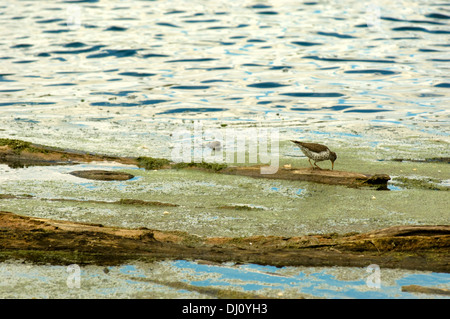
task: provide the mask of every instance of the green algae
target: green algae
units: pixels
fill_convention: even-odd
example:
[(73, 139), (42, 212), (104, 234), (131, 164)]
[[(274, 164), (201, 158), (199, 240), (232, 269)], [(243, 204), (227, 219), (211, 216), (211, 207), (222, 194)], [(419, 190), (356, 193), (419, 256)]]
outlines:
[(31, 142), (15, 139), (4, 138), (0, 138), (0, 146), (6, 146), (10, 147), (12, 151), (16, 154), (20, 154), (22, 151), (26, 150), (30, 152), (39, 152), (46, 153), (48, 152), (44, 150), (39, 148), (34, 147)]
[(227, 167), (226, 164), (202, 162), (188, 162), (172, 163), (168, 160), (163, 158), (143, 157), (137, 157), (138, 166), (146, 169), (147, 170), (155, 170), (163, 168), (181, 169), (190, 168), (199, 168), (213, 171), (217, 172)]
[(448, 191), (450, 190), (449, 186), (440, 185), (442, 182), (442, 180), (435, 178), (423, 177), (419, 178), (400, 176), (402, 177), (395, 177), (393, 180), (394, 183), (398, 184), (402, 187), (411, 188), (415, 188), (427, 190)]
[(224, 206), (219, 206), (216, 208), (222, 209), (239, 210), (247, 211), (258, 210), (265, 210), (261, 207), (254, 207), (247, 205), (222, 205)]
[(208, 170), (216, 172), (218, 172), (224, 169), (228, 166), (227, 164), (215, 163), (210, 163), (202, 161), (198, 163), (194, 162), (183, 162), (177, 163), (172, 165), (172, 168), (176, 169), (193, 168), (199, 168)]
[[(132, 227), (145, 227), (152, 229), (187, 231), (195, 235), (206, 236), (214, 235), (231, 237), (236, 236), (269, 235), (295, 236), (316, 233), (336, 233), (361, 232), (400, 224), (446, 224), (446, 192), (433, 189), (448, 190), (441, 182), (450, 179), (446, 162), (400, 162), (384, 160), (390, 152), (383, 149), (374, 151), (368, 147), (358, 147), (358, 153), (344, 144), (332, 147), (338, 154), (335, 169), (377, 174), (385, 173), (395, 177), (391, 184), (402, 186), (399, 190), (382, 192), (371, 189), (350, 189), (346, 187), (295, 181), (262, 179), (233, 175), (217, 174), (227, 165), (214, 163), (171, 163), (165, 159), (141, 157), (141, 167), (146, 166), (146, 171), (129, 168), (120, 170), (137, 176), (132, 181), (77, 181), (28, 180), (2, 181), (1, 207), (22, 214), (40, 217)], [(309, 167), (308, 160), (289, 142), (281, 142), (281, 150), (288, 149), (292, 156), (280, 156), (280, 167), (287, 164), (297, 167)], [(21, 194), (32, 194), (33, 198), (24, 198)], [(415, 179), (427, 181), (420, 186)]]
[(151, 257), (139, 257), (127, 255), (115, 254), (108, 254), (103, 252), (97, 253), (82, 252), (78, 251), (58, 250), (12, 250), (2, 249), (0, 252), (0, 262), (4, 262), (10, 260), (25, 260), (36, 265), (64, 265), (77, 264), (81, 266), (86, 265), (99, 265), (103, 266), (120, 265), (130, 261), (135, 261), (152, 262), (157, 260)]
[(172, 207), (176, 207), (179, 205), (168, 203), (164, 203), (157, 201), (147, 201), (135, 199), (120, 199), (119, 201), (115, 202), (112, 203), (114, 204), (127, 205), (147, 206), (157, 206)]
[(155, 170), (160, 169), (170, 164), (170, 161), (166, 159), (161, 158), (145, 157), (139, 157), (137, 158), (138, 166), (142, 167), (148, 170)]
[(6, 198), (1, 201), (2, 209), (30, 216), (103, 224), (111, 226), (186, 231), (194, 235), (205, 236), (223, 236), (227, 237), (261, 235), (297, 236), (316, 233), (336, 233), (363, 232), (394, 225), (411, 224), (446, 224), (446, 192), (417, 188), (407, 188), (403, 190), (382, 192), (370, 189), (354, 189), (338, 186), (293, 181), (258, 179), (247, 177), (210, 173), (205, 171), (188, 169), (178, 170), (167, 169), (155, 171), (125, 169), (140, 178), (135, 180), (115, 182), (94, 181), (87, 183), (52, 181), (27, 181), (5, 182), (2, 185), (10, 195), (35, 194), (32, 198)]

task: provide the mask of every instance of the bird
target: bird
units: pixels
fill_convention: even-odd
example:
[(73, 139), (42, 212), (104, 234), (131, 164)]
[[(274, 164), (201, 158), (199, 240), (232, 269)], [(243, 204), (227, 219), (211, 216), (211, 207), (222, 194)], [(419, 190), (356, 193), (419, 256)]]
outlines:
[[(327, 146), (321, 144), (313, 143), (299, 142), (301, 141), (291, 140), (291, 142), (295, 143), (302, 151), (308, 158), (308, 160), (314, 170), (316, 168), (322, 169), (315, 163), (321, 161), (330, 160), (332, 165), (332, 169), (334, 169), (334, 163), (337, 158), (336, 153), (331, 151)], [(314, 160), (314, 167), (311, 161), (311, 159)]]

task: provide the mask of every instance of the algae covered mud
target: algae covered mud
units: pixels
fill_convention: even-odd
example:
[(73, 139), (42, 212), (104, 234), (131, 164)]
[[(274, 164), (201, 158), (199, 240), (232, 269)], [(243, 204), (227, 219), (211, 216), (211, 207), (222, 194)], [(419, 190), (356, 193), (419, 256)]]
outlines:
[[(442, 177), (448, 164), (444, 162), (419, 163), (399, 162), (376, 162), (362, 171), (380, 172), (377, 176), (385, 176), (381, 173), (387, 166), (393, 173), (410, 169), (411, 173), (384, 179), (384, 190), (379, 190), (381, 185), (364, 185), (359, 182), (342, 185), (340, 180), (323, 181), (319, 183), (309, 181), (310, 175), (327, 177), (332, 172), (306, 169), (308, 178), (300, 181), (292, 164), (289, 169), (280, 168), (276, 179), (254, 173), (260, 169), (245, 166), (229, 167), (223, 164), (193, 163), (172, 163), (166, 159), (118, 157), (60, 150), (29, 144), (32, 150), (14, 148), (20, 141), (5, 140), (0, 154), (6, 163), (14, 166), (38, 163), (42, 165), (14, 168), (2, 164), (2, 209), (29, 216), (104, 224), (106, 219), (109, 226), (128, 227), (147, 227), (152, 229), (185, 231), (200, 236), (226, 236), (230, 237), (259, 235), (292, 236), (312, 234), (364, 232), (397, 225), (447, 225), (446, 203), (449, 189)], [(427, 172), (427, 177), (419, 178), (416, 174), (418, 166), (421, 172)], [(296, 167), (296, 162), (289, 159)]]
[[(449, 127), (448, 39), (450, 32), (447, 6), (433, 1), (336, 1), (318, 2), (278, 1), (212, 1), (136, 1), (119, 4), (115, 1), (11, 1), (0, 4), (0, 69), (0, 210), (19, 224), (5, 224), (1, 234), (19, 233), (41, 245), (34, 253), (23, 246), (15, 250), (2, 247), (1, 273), (7, 276), (2, 296), (39, 297), (182, 297), (193, 294), (195, 298), (246, 297), (321, 297), (338, 298), (435, 297), (439, 294), (410, 293), (401, 287), (418, 285), (430, 288), (418, 290), (448, 289), (448, 271), (442, 258), (448, 250), (447, 234), (450, 178)], [(215, 238), (218, 251), (230, 259), (192, 257), (194, 261), (176, 259), (173, 254), (166, 260), (131, 262), (128, 255), (124, 264), (97, 265), (100, 255), (70, 250), (68, 246), (58, 252), (50, 249), (72, 233), (38, 227), (57, 222), (98, 226), (90, 235), (107, 238), (104, 230), (148, 232), (140, 241), (157, 247), (155, 234), (186, 236), (186, 253), (197, 247), (208, 248), (207, 238)], [(331, 268), (323, 264), (294, 265), (280, 263), (280, 269), (267, 264), (245, 246), (277, 245), (283, 250), (308, 245), (309, 252), (350, 256), (334, 243), (393, 227), (422, 227), (423, 233), (373, 239), (357, 249), (363, 257), (360, 264)], [(333, 171), (312, 172), (304, 155), (289, 140), (323, 143), (339, 155)], [(255, 173), (255, 165), (267, 165), (260, 147), (255, 161), (250, 147), (265, 144), (255, 132), (275, 132), (278, 147), (265, 154), (278, 162), (277, 179)], [(229, 132), (244, 140), (243, 160), (214, 161), (233, 148), (222, 143), (222, 149), (208, 148)], [(36, 282), (60, 282), (70, 261), (80, 266), (83, 290), (68, 290), (65, 283), (41, 289)], [(207, 158), (192, 161), (199, 153), (187, 151), (193, 158), (174, 164), (174, 150), (192, 141)], [(377, 262), (381, 272), (381, 289), (366, 286), (367, 267)], [(87, 237), (80, 236), (78, 248), (102, 248)], [(443, 263), (437, 268), (419, 268), (430, 260)], [(243, 261), (233, 248), (255, 257)], [(26, 292), (22, 285), (31, 285), (35, 294)], [(122, 239), (139, 247), (139, 240)], [(436, 226), (444, 227), (436, 233), (428, 231)], [(375, 176), (376, 183), (364, 182)]]

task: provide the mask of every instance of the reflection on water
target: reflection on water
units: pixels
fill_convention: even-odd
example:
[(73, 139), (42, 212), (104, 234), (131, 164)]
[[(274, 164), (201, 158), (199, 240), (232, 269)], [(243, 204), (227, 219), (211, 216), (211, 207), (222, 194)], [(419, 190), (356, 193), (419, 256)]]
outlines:
[[(261, 122), (280, 129), (280, 139), (300, 138), (318, 140), (333, 140), (333, 144), (346, 143), (370, 147), (371, 153), (357, 154), (361, 158), (384, 150), (391, 157), (418, 158), (427, 152), (423, 157), (449, 156), (445, 148), (449, 135), (450, 82), (448, 75), (450, 28), (450, 15), (447, 4), (430, 0), (398, 1), (373, 1), (339, 0), (302, 2), (291, 0), (269, 1), (134, 1), (130, 2), (104, 1), (29, 1), (7, 0), (0, 3), (0, 137), (19, 138), (43, 144), (110, 154), (137, 156), (169, 157), (171, 153), (170, 137), (174, 130), (195, 120), (205, 121), (204, 127), (253, 126)], [(0, 178), (4, 180), (29, 180), (31, 176), (16, 171)], [(314, 292), (304, 288), (300, 292), (327, 297), (343, 297), (313, 287)], [(42, 180), (71, 178), (60, 174), (43, 176), (44, 168), (33, 168)], [(304, 198), (305, 192), (301, 188), (294, 188), (286, 195)], [(345, 288), (346, 297), (367, 297), (366, 292), (350, 292)], [(274, 187), (269, 190), (274, 194), (287, 193), (282, 187)], [(398, 292), (384, 291), (378, 296), (398, 296)], [(178, 262), (171, 266), (189, 268), (192, 264)], [(315, 281), (324, 276), (315, 274), (308, 279)], [(95, 188), (95, 183), (85, 183), (85, 189)], [(288, 279), (299, 283), (301, 275)], [(390, 190), (402, 190), (390, 184)], [(230, 267), (231, 272), (244, 270)], [(283, 284), (271, 282), (262, 286)]]
[[(227, 292), (238, 297), (239, 293), (270, 298), (321, 298), (344, 299), (352, 298), (363, 299), (372, 298), (385, 299), (410, 299), (449, 298), (444, 295), (402, 292), (401, 286), (416, 285), (439, 288), (446, 288), (450, 279), (449, 275), (444, 273), (402, 271), (391, 269), (380, 269), (380, 283), (376, 286), (368, 279), (370, 275), (365, 268), (317, 267), (308, 268), (302, 267), (275, 267), (250, 264), (238, 265), (231, 264), (211, 265), (189, 261), (172, 261), (156, 262), (151, 264), (141, 263), (105, 267), (91, 266), (81, 266), (79, 273), (79, 286), (69, 285), (70, 273), (67, 266), (41, 266), (7, 262), (0, 265), (0, 274), (2, 278), (2, 286), (7, 289), (0, 290), (0, 297), (5, 298), (162, 298), (217, 298), (220, 292)], [(209, 291), (203, 291), (201, 287), (210, 287)], [(27, 289), (17, 289), (24, 286)]]
[(12, 111), (8, 106), (23, 105), (31, 108), (23, 110), (32, 119), (45, 118), (51, 114), (69, 115), (75, 106), (87, 113), (100, 107), (117, 108), (126, 107), (129, 117), (133, 113), (163, 118), (198, 113), (221, 112), (220, 116), (238, 116), (242, 118), (253, 118), (255, 113), (283, 107), (283, 113), (290, 118), (299, 116), (298, 111), (310, 113), (332, 112), (338, 119), (345, 118), (343, 113), (395, 112), (398, 118), (414, 110), (442, 112), (448, 103), (448, 79), (445, 75), (448, 60), (448, 43), (450, 32), (445, 6), (424, 0), (404, 5), (403, 1), (349, 1), (320, 2), (272, 1), (262, 4), (252, 1), (239, 2), (219, 1), (206, 4), (202, 1), (189, 2), (189, 10), (183, 2), (147, 1), (119, 4), (114, 1), (86, 2), (9, 1), (1, 5), (2, 40), (0, 61), (2, 88), (1, 105), (5, 115)]

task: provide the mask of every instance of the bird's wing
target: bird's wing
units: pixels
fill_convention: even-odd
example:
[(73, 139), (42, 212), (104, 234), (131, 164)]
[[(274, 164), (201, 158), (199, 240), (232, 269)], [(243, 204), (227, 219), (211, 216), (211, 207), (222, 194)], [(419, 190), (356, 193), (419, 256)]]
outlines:
[(292, 140), (291, 141), (301, 146), (307, 147), (308, 148), (312, 151), (318, 153), (329, 150), (327, 146), (315, 143), (309, 143)]

